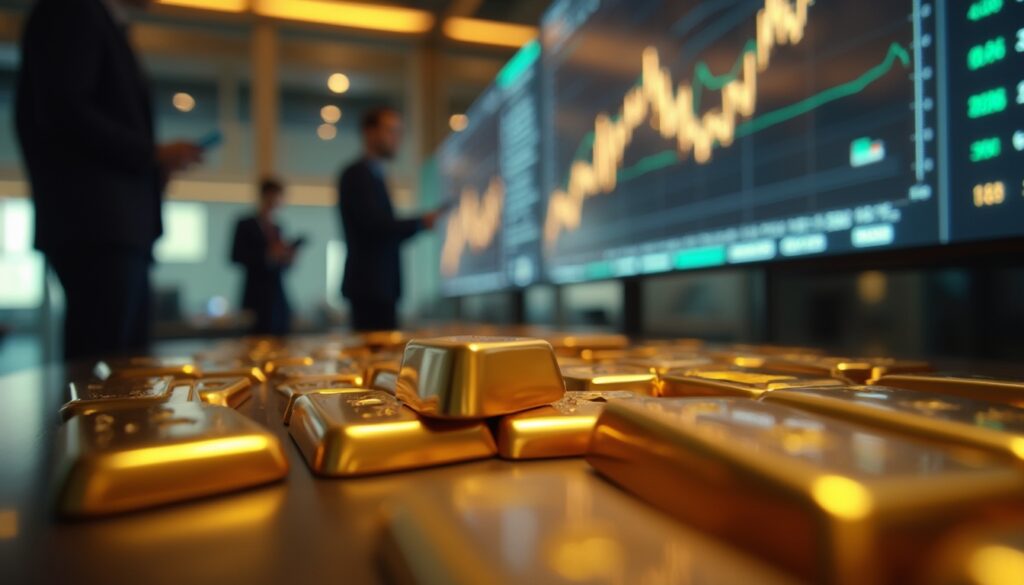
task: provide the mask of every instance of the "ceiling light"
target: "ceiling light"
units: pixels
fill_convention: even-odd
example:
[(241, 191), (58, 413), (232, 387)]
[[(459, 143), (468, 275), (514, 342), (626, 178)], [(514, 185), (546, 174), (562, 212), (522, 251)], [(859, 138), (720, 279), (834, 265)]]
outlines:
[(462, 132), (468, 125), (468, 117), (464, 114), (458, 113), (450, 116), (449, 121), (449, 126), (453, 132)]
[(466, 17), (448, 17), (443, 24), (443, 32), (448, 38), (458, 41), (471, 43), (493, 45), (516, 48), (523, 46), (537, 36), (537, 28), (532, 26), (513, 24)]
[(326, 105), (321, 108), (320, 113), (321, 117), (325, 123), (332, 124), (336, 124), (340, 119), (342, 115), (341, 109), (335, 105)]
[(172, 100), (173, 105), (178, 111), (186, 113), (192, 111), (196, 104), (195, 100), (189, 93), (179, 92), (173, 95)]

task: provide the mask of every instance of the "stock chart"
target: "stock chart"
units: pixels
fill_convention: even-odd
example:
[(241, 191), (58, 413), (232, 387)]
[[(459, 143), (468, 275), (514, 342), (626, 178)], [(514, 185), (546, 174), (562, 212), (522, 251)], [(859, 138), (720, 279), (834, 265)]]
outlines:
[(443, 237), (441, 256), (442, 293), (452, 295), (494, 291), (507, 286), (525, 287), (541, 278), (538, 216), (544, 199), (540, 183), (540, 120), (538, 63), (540, 54), (540, 42), (532, 42), (523, 47), (502, 69), (494, 83), (473, 105), (467, 113), (468, 124), (465, 129), (450, 136), (441, 147), (438, 156), (443, 196), (453, 204), (441, 230)]
[(1024, 235), (1024, 15), (1024, 2), (1017, 0), (555, 0), (543, 18), (528, 83), (518, 85), (531, 123), (515, 122), (509, 128), (528, 128), (517, 141), (493, 144), (505, 192), (503, 219), (509, 232), (491, 269), (502, 272), (502, 286), (522, 286), (538, 280), (562, 283), (866, 251), (921, 247)]

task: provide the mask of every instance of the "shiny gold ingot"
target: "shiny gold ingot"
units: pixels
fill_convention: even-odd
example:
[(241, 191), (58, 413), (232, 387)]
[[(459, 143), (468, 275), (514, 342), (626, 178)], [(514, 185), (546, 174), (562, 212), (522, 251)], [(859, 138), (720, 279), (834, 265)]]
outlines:
[(253, 384), (263, 383), (267, 381), (267, 376), (259, 366), (253, 365), (245, 360), (239, 359), (221, 359), (217, 360), (200, 361), (197, 366), (203, 374), (203, 377), (224, 378), (229, 377), (248, 377)]
[(203, 402), (215, 405), (236, 408), (250, 398), (252, 383), (248, 377), (223, 377), (219, 378), (204, 378), (196, 381), (195, 386)]
[(760, 367), (775, 372), (788, 373), (806, 376), (831, 377), (847, 380), (856, 384), (862, 384), (887, 373), (904, 373), (929, 371), (929, 363), (921, 361), (899, 360), (891, 358), (860, 358), (805, 356), (781, 356), (777, 358), (769, 358)]
[(285, 383), (295, 381), (330, 383), (342, 383), (352, 386), (362, 386), (364, 382), (363, 369), (354, 361), (349, 359), (314, 362), (310, 364), (283, 366), (277, 368), (274, 373), (275, 378)]
[(401, 367), (401, 361), (386, 361), (372, 362), (367, 365), (365, 379), (367, 388), (387, 391), (395, 395)]
[(396, 379), (401, 367), (402, 354), (378, 354), (378, 355), (367, 359), (362, 362), (363, 370), (363, 378), (366, 386), (370, 387), (377, 374), (382, 371), (390, 372), (394, 372)]
[(586, 452), (593, 427), (605, 404), (613, 400), (628, 400), (637, 396), (631, 391), (567, 391), (563, 398), (551, 405), (505, 416), (500, 419), (497, 438), (498, 452), (501, 457), (509, 459), (527, 459), (580, 456)]
[(1021, 518), (1009, 519), (1000, 519), (998, 523), (986, 523), (964, 529), (952, 537), (927, 561), (931, 567), (924, 581), (925, 585), (1019, 585), (1024, 577), (1024, 525)]
[(658, 391), (657, 375), (640, 368), (609, 365), (591, 365), (565, 368), (562, 373), (567, 391), (603, 391), (617, 390), (634, 392), (641, 395), (656, 396)]
[(401, 331), (370, 331), (368, 332), (361, 332), (358, 334), (364, 345), (369, 348), (374, 352), (396, 350), (402, 350), (410, 338), (408, 333)]
[(60, 413), (64, 421), (77, 414), (86, 414), (114, 409), (129, 408), (172, 402), (181, 402), (198, 401), (199, 397), (191, 380), (177, 380), (169, 376), (159, 377), (115, 378), (101, 382), (94, 381), (74, 382), (69, 385), (69, 401), (62, 406)]
[(263, 370), (268, 375), (276, 376), (276, 371), (284, 367), (301, 366), (313, 366), (314, 360), (311, 356), (303, 354), (297, 355), (290, 354), (286, 352), (275, 352), (263, 357), (264, 358), (256, 361), (263, 361)]
[(742, 399), (658, 399), (610, 402), (596, 423), (587, 461), (602, 474), (643, 499), (699, 529), (768, 560), (809, 582), (846, 584), (913, 583), (912, 575), (938, 536), (963, 520), (1024, 505), (1024, 476), (1013, 463), (975, 449), (924, 442), (784, 406)]
[(295, 380), (275, 386), (276, 393), (282, 397), (282, 420), (284, 425), (289, 425), (292, 417), (296, 400), (301, 396), (312, 394), (347, 394), (366, 391), (366, 388), (340, 382), (326, 382), (315, 380), (308, 381), (304, 380)]
[(637, 357), (621, 360), (620, 365), (631, 367), (642, 368), (658, 376), (662, 376), (673, 370), (687, 370), (700, 367), (704, 367), (712, 364), (712, 360), (703, 354), (687, 353), (661, 353), (646, 357)]
[(782, 389), (807, 386), (843, 386), (842, 382), (832, 379), (808, 379), (785, 375), (760, 373), (731, 370), (698, 370), (674, 371), (661, 376), (661, 395), (669, 397), (736, 397), (757, 398), (766, 393)]
[(185, 358), (132, 357), (128, 358), (98, 361), (93, 368), (93, 375), (100, 380), (141, 377), (172, 376), (180, 378), (197, 378), (203, 374), (191, 359)]
[(1024, 462), (1024, 408), (918, 391), (877, 386), (847, 386), (840, 388), (803, 388), (771, 392), (761, 399), (919, 437), (970, 446), (991, 451)]
[(194, 403), (176, 403), (92, 413), (72, 417), (63, 427), (61, 436), (59, 512), (69, 516), (94, 516), (121, 512), (236, 490), (277, 480), (285, 476), (288, 468), (286, 457), (276, 436), (231, 408)]
[(629, 340), (625, 335), (602, 333), (551, 333), (541, 336), (548, 341), (559, 355), (579, 356), (583, 350), (623, 350), (629, 346)]
[(1024, 407), (1024, 381), (1020, 380), (1001, 379), (976, 376), (941, 374), (886, 374), (871, 382), (877, 385), (936, 393), (1001, 403), (1020, 407)]
[(450, 483), (421, 483), (393, 497), (386, 509), (380, 559), (389, 582), (464, 585), (578, 584), (637, 585), (778, 585), (794, 582), (776, 570), (739, 553), (660, 514), (583, 470), (563, 470), (540, 464), (507, 471), (460, 476)]
[(404, 406), (392, 395), (383, 391), (365, 390), (357, 393), (328, 394), (314, 393), (301, 396), (295, 402), (289, 431), (313, 472), (327, 476), (357, 476), (403, 470), (491, 457), (496, 451), (494, 441), (484, 421), (460, 422), (426, 421)]
[(429, 417), (457, 419), (474, 419), (498, 416), (552, 403), (564, 394), (565, 386), (551, 346), (543, 340), (523, 338), (456, 336), (409, 341), (406, 347), (396, 391), (399, 399), (421, 414)]

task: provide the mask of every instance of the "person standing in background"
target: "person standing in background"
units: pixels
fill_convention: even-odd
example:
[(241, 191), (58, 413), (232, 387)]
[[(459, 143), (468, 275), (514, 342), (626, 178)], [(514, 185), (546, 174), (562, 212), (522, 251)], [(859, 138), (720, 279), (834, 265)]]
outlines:
[(393, 159), (401, 145), (402, 121), (399, 111), (386, 107), (378, 107), (366, 111), (361, 120), (363, 156), (344, 169), (338, 182), (338, 202), (347, 249), (342, 288), (342, 295), (349, 300), (353, 328), (357, 331), (392, 330), (398, 327), (396, 308), (401, 292), (400, 244), (422, 230), (432, 228), (439, 214), (435, 211), (410, 219), (397, 219), (394, 214), (382, 164)]
[(43, 254), (61, 282), (65, 295), (64, 355), (69, 360), (146, 351), (150, 334), (150, 273), (153, 245), (162, 233), (161, 204), (164, 187), (171, 176), (200, 161), (203, 149), (192, 143), (155, 144), (149, 89), (128, 39), (125, 7), (146, 8), (150, 0), (37, 0), (23, 30), (15, 109), (17, 132), (35, 206), (35, 245)]
[(256, 215), (238, 220), (234, 234), (231, 259), (245, 269), (244, 291), (241, 306), (253, 312), (255, 320), (252, 332), (259, 335), (287, 335), (290, 329), (291, 312), (283, 282), (283, 272), (293, 264), (299, 247), (305, 242), (301, 239), (286, 244), (281, 234), (281, 229), (275, 222), (275, 213), (283, 205), (284, 193), (283, 183), (275, 179), (264, 179), (259, 186), (259, 202)]

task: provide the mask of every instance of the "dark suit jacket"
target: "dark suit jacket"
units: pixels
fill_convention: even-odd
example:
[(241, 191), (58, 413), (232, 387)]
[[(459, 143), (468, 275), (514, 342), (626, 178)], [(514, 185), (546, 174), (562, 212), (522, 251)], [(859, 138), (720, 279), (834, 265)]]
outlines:
[(124, 31), (99, 0), (37, 0), (29, 16), (22, 36), (22, 61), (16, 96), (16, 126), (36, 208), (36, 247), (48, 253), (81, 246), (112, 245), (148, 250), (161, 233), (160, 209), (162, 182), (156, 161), (149, 91)]
[(339, 206), (347, 248), (347, 254), (342, 291), (346, 298), (361, 300), (397, 300), (401, 295), (400, 244), (423, 228), (423, 223), (419, 218), (400, 220), (395, 218), (386, 184), (367, 160), (359, 160), (345, 169), (339, 179)]
[[(291, 313), (283, 284), (283, 273), (286, 267), (268, 260), (269, 239), (256, 216), (241, 219), (237, 222), (234, 235), (231, 258), (233, 262), (240, 264), (245, 270), (242, 307), (256, 312), (256, 328), (259, 333), (286, 334)], [(275, 231), (280, 229), (276, 226), (271, 226)]]

